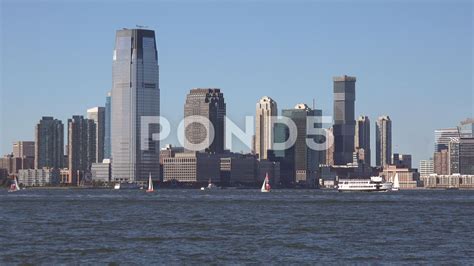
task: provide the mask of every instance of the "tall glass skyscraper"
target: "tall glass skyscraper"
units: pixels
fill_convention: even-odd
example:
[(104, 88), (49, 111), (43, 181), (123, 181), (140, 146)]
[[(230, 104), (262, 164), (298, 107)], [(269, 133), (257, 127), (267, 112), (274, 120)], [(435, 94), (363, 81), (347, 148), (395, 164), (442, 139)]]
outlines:
[(109, 159), (111, 158), (111, 92), (108, 92), (106, 99), (105, 108), (105, 127), (104, 132), (105, 130), (104, 139), (104, 158)]
[[(123, 29), (116, 32), (115, 48), (113, 55), (113, 71), (112, 98), (111, 105), (112, 109), (111, 122), (112, 164), (112, 179), (116, 181), (128, 181), (147, 180), (149, 173), (155, 181), (159, 179), (159, 142), (152, 140), (152, 134), (159, 133), (159, 124), (147, 125), (148, 132), (141, 132), (142, 120), (146, 116), (152, 116), (156, 117), (160, 115), (160, 98), (158, 57), (155, 39), (155, 31), (143, 29)], [(142, 137), (147, 140), (142, 147)]]
[(334, 118), (333, 132), (334, 136), (334, 163), (337, 165), (344, 165), (353, 162), (354, 143), (355, 131), (355, 89), (356, 77), (344, 76), (333, 78), (334, 103), (334, 110), (333, 114)]

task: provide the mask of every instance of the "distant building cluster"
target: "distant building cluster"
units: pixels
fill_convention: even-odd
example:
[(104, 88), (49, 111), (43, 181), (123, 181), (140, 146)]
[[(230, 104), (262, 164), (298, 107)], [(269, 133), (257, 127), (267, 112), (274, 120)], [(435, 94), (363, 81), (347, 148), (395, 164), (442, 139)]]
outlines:
[[(160, 150), (160, 142), (153, 137), (160, 132), (160, 126), (154, 118), (160, 116), (160, 95), (158, 55), (154, 31), (146, 29), (123, 29), (116, 32), (112, 63), (112, 89), (106, 94), (105, 105), (87, 109), (86, 115), (72, 115), (65, 124), (54, 117), (44, 116), (36, 124), (34, 141), (18, 141), (13, 144), (13, 152), (0, 159), (0, 176), (15, 176), (23, 186), (106, 184), (117, 182), (145, 182), (149, 176), (156, 182), (189, 184), (213, 182), (229, 186), (256, 186), (268, 174), (272, 185), (278, 187), (301, 187), (314, 188), (335, 186), (340, 178), (365, 178), (378, 175), (391, 182), (397, 173), (401, 189), (411, 189), (421, 186), (430, 187), (443, 187), (447, 186), (470, 187), (474, 173), (474, 123), (472, 119), (464, 121), (457, 127), (436, 130), (433, 158), (421, 161), (419, 169), (413, 168), (411, 155), (397, 153), (392, 150), (392, 120), (387, 114), (374, 119), (375, 131), (375, 161), (373, 165), (371, 153), (371, 119), (365, 115), (356, 116), (356, 77), (346, 75), (333, 77), (333, 121), (323, 123), (323, 112), (314, 105), (299, 103), (292, 108), (283, 108), (279, 111), (277, 101), (267, 95), (256, 101), (254, 135), (250, 154), (236, 153), (225, 149), (227, 108), (223, 90), (219, 88), (192, 88), (183, 100), (184, 142), (181, 148), (169, 145)], [(291, 127), (274, 119), (278, 116), (291, 121), (298, 132), (293, 145), (280, 150), (277, 146), (290, 140)], [(326, 147), (320, 151), (309, 147), (308, 142)], [(196, 150), (195, 145), (205, 143), (200, 149)], [(210, 127), (214, 135), (210, 136)]]

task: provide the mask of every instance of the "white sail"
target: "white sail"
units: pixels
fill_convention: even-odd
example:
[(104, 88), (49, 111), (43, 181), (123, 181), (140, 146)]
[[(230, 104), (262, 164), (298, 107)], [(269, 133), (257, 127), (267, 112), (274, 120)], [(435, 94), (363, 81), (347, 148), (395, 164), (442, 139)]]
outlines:
[(149, 180), (148, 189), (149, 191), (153, 191), (153, 184), (151, 176), (151, 173), (149, 176)]
[(21, 190), (20, 189), (16, 176), (15, 178), (15, 190), (17, 191)]
[(266, 182), (266, 178), (263, 182), (261, 189), (261, 192), (266, 192), (266, 186), (265, 188)]
[(400, 186), (399, 181), (398, 173), (397, 172), (394, 178), (393, 187), (395, 189), (399, 189)]

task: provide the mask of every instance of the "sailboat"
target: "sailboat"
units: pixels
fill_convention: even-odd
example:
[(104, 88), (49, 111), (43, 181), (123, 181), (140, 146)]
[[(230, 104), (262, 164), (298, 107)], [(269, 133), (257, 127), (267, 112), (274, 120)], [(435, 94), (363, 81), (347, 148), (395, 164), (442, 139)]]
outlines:
[(20, 190), (20, 188), (17, 181), (16, 176), (14, 179), (14, 182), (11, 184), (9, 189), (8, 192), (16, 192)]
[(149, 175), (148, 188), (146, 191), (147, 192), (154, 192), (153, 184), (151, 176), (151, 172)]
[(394, 178), (393, 181), (392, 191), (398, 191), (400, 186), (399, 181), (398, 173), (396, 173)]
[(269, 177), (267, 172), (266, 175), (266, 176), (261, 188), (261, 192), (270, 192), (271, 188), (269, 181)]

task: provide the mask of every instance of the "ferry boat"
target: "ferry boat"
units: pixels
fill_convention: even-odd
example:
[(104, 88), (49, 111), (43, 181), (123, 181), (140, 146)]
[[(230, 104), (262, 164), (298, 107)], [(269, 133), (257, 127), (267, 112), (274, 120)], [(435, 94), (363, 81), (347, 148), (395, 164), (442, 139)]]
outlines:
[(384, 192), (392, 190), (392, 183), (384, 181), (383, 177), (378, 176), (374, 176), (369, 179), (343, 179), (339, 180), (338, 189), (339, 192), (344, 192), (351, 191), (358, 192), (356, 191), (365, 192)]

